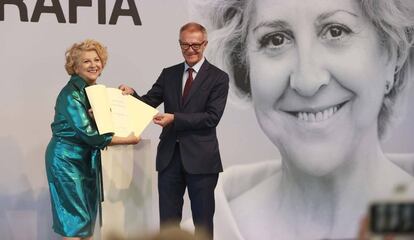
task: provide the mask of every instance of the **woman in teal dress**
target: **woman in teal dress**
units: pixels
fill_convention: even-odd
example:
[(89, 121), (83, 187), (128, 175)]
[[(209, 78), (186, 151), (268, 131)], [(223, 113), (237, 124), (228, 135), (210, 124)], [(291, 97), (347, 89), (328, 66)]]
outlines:
[(54, 121), (51, 125), (53, 136), (47, 148), (45, 160), (49, 188), (50, 192), (53, 218), (53, 228), (55, 232), (63, 236), (63, 239), (88, 239), (92, 238), (97, 213), (100, 208), (100, 203), (103, 199), (102, 194), (101, 163), (100, 150), (109, 145), (128, 144), (137, 144), (140, 140), (132, 135), (125, 137), (116, 137), (112, 133), (100, 135), (89, 111), (90, 107), (85, 91), (85, 87), (95, 84), (107, 61), (107, 51), (99, 42), (92, 40), (87, 40), (75, 44), (66, 51), (66, 70), (71, 77), (69, 81), (59, 94), (56, 100)]

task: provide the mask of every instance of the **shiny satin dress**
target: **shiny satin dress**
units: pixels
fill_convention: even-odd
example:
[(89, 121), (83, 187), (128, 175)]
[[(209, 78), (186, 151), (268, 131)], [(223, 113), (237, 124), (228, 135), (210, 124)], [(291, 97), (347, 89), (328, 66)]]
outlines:
[(89, 105), (84, 88), (88, 86), (86, 82), (79, 76), (73, 75), (65, 87), (61, 90), (56, 101), (54, 121), (51, 125), (53, 136), (50, 141), (46, 150), (45, 160), (47, 176), (51, 199), (53, 222), (53, 228), (56, 233), (66, 237), (87, 237), (92, 235), (98, 210), (100, 210), (100, 201), (103, 200), (101, 188), (102, 189), (100, 149), (104, 148), (111, 142), (112, 134), (99, 135), (95, 123), (90, 118), (88, 114)]

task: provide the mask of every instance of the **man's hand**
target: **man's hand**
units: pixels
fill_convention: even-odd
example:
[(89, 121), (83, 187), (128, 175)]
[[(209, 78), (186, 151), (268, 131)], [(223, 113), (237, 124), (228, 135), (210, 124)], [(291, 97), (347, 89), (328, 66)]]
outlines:
[(174, 114), (166, 113), (162, 114), (158, 114), (152, 118), (154, 123), (159, 125), (163, 127), (164, 127), (170, 124), (174, 121)]
[(125, 95), (131, 95), (135, 93), (134, 89), (126, 85), (122, 84), (118, 87), (121, 91), (122, 89), (122, 94)]

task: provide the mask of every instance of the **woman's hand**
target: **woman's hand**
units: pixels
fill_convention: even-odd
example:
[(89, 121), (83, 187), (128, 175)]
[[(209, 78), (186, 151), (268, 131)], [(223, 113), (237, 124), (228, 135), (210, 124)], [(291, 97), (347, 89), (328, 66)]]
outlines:
[(92, 108), (88, 110), (88, 114), (92, 120), (93, 119), (94, 119), (93, 111)]
[(134, 145), (139, 143), (141, 139), (141, 138), (139, 135), (138, 137), (134, 135), (134, 132), (130, 132), (132, 133), (126, 138), (131, 138), (128, 140), (132, 143), (130, 144), (134, 144)]

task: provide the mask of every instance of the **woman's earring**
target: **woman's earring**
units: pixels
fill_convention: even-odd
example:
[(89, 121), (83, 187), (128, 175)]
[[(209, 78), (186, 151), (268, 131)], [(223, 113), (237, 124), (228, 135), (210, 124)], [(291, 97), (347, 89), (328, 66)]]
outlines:
[(386, 95), (389, 94), (393, 86), (394, 85), (390, 82), (392, 81), (386, 81), (385, 88), (385, 93)]

